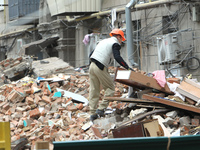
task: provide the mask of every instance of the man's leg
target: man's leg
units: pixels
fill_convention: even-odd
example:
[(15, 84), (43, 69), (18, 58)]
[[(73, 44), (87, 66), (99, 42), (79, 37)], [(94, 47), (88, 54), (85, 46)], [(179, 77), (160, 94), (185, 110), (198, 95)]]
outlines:
[(97, 107), (99, 100), (100, 88), (100, 84), (99, 80), (96, 75), (96, 73), (99, 69), (96, 65), (96, 64), (92, 62), (90, 65), (89, 72), (90, 82), (89, 97), (89, 103), (90, 111), (91, 115), (94, 115), (96, 112)]
[[(109, 73), (108, 72), (107, 68), (105, 66), (103, 72), (100, 77), (99, 75), (98, 78), (99, 78), (101, 85), (102, 85), (104, 90), (105, 90), (105, 94), (104, 97), (111, 97), (113, 96), (115, 91), (114, 82)], [(101, 110), (103, 110), (107, 108), (109, 104), (109, 101), (103, 99), (101, 103), (100, 104), (98, 109)]]

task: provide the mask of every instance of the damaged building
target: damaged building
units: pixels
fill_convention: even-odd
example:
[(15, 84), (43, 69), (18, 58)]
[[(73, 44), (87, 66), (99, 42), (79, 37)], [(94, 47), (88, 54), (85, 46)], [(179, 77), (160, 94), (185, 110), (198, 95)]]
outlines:
[[(40, 149), (64, 149), (69, 148), (88, 149), (109, 149), (114, 147), (118, 149), (145, 149), (146, 144), (149, 149), (176, 149), (180, 147), (184, 150), (191, 149), (198, 149), (200, 136), (200, 94), (199, 55), (200, 2), (195, 0), (67, 0), (0, 0), (2, 4), (0, 8), (0, 114), (0, 132), (7, 135), (2, 128), (2, 121), (6, 126), (10, 125), (9, 131), (11, 135), (10, 139), (12, 148), (19, 146), (23, 148), (38, 149), (39, 145), (46, 146)], [(98, 117), (94, 122), (90, 121), (88, 102), (89, 90), (90, 85), (88, 71), (89, 60), (88, 56), (100, 40), (107, 38), (113, 28), (119, 28), (124, 31), (126, 40), (122, 45), (121, 54), (134, 70), (122, 70), (115, 61), (108, 69), (115, 82), (115, 90), (114, 97), (103, 97), (110, 102), (104, 117)], [(105, 90), (100, 91), (100, 101), (102, 100)], [(0, 149), (2, 149), (0, 136)]]
[[(1, 60), (11, 57), (13, 58), (23, 55), (30, 55), (39, 60), (50, 57), (58, 57), (73, 66), (78, 67), (88, 65), (89, 62), (88, 57), (90, 52), (94, 49), (96, 44), (102, 39), (108, 37), (109, 32), (114, 28), (121, 28), (126, 34), (127, 41), (123, 44), (121, 52), (130, 65), (138, 64), (139, 69), (149, 72), (156, 70), (163, 69), (167, 71), (169, 75), (182, 76), (190, 72), (199, 79), (198, 71), (199, 65), (199, 30), (199, 2), (195, 0), (191, 1), (183, 0), (166, 0), (150, 1), (146, 0), (132, 1), (97, 0), (85, 1), (84, 0), (66, 1), (37, 0), (29, 2), (21, 1), (10, 1), (5, 0), (4, 2), (9, 6), (4, 6), (0, 13), (1, 17), (1, 33), (0, 37), (1, 55)], [(117, 67), (117, 62), (113, 64)]]

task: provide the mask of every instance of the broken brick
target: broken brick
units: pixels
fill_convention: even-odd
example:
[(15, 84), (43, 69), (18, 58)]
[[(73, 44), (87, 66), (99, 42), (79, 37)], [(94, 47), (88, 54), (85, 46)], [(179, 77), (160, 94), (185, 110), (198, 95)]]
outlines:
[(46, 96), (42, 96), (42, 100), (47, 103), (51, 103), (51, 101), (50, 97)]
[(39, 117), (40, 116), (40, 112), (38, 108), (34, 108), (36, 109), (30, 111), (29, 114), (30, 112), (30, 118), (31, 118)]
[(26, 97), (26, 101), (28, 105), (30, 105), (34, 104), (34, 102), (33, 98), (29, 97)]
[(77, 109), (77, 107), (73, 104), (68, 106), (67, 105), (67, 110), (70, 111), (76, 111)]
[(84, 109), (83, 108), (83, 104), (81, 103), (77, 104), (76, 107), (80, 110)]

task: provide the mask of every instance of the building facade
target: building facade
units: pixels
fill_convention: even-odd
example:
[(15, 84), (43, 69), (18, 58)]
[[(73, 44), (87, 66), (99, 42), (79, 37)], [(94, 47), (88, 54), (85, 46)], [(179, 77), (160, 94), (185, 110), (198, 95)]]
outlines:
[[(121, 28), (125, 33), (127, 39), (122, 45), (121, 54), (131, 66), (133, 61), (137, 63), (139, 69), (150, 73), (156, 70), (166, 70), (166, 75), (183, 76), (191, 74), (200, 80), (199, 66), (200, 52), (199, 48), (200, 44), (199, 38), (200, 20), (200, 3), (196, 0), (140, 0), (136, 1), (132, 0), (71, 0), (67, 1), (61, 0), (40, 0), (38, 6), (35, 6), (36, 13), (31, 17), (32, 13), (28, 12), (30, 15), (19, 16), (11, 20), (9, 18), (9, 7), (0, 12), (4, 19), (1, 23), (0, 36), (1, 55), (0, 59), (8, 57), (17, 57), (17, 55), (32, 55), (40, 59), (56, 56), (67, 62), (74, 67), (78, 67), (88, 65), (89, 61), (88, 57), (90, 52), (94, 49), (96, 44), (102, 39), (109, 37), (109, 32), (114, 28)], [(127, 17), (131, 17), (131, 35), (127, 32), (129, 27)], [(131, 50), (128, 45), (132, 44)], [(10, 2), (6, 0), (6, 4)], [(33, 43), (37, 40), (37, 44)], [(117, 63), (112, 64), (117, 66)], [(130, 15), (129, 12), (126, 10), (130, 10)]]

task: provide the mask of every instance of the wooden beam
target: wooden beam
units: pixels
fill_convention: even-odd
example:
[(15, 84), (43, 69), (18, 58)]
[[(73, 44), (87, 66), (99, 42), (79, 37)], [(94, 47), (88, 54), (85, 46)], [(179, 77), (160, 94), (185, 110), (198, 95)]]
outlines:
[(200, 108), (195, 107), (195, 106), (182, 103), (177, 102), (170, 100), (169, 100), (162, 98), (155, 97), (147, 94), (145, 94), (141, 97), (144, 99), (151, 100), (155, 102), (156, 102), (170, 106), (171, 106), (182, 109), (190, 111), (197, 113), (200, 113)]
[(133, 98), (127, 98), (113, 97), (106, 97), (103, 99), (110, 101), (118, 101), (122, 102), (137, 103), (145, 103), (152, 104), (156, 104), (156, 102), (150, 100), (146, 100)]
[(121, 122), (123, 123), (119, 124), (118, 128), (119, 127), (125, 126), (131, 123), (140, 119), (142, 119), (147, 116), (150, 115), (163, 112), (169, 111), (169, 109), (160, 109), (156, 110), (150, 111), (149, 112), (136, 116), (132, 119), (125, 122)]

